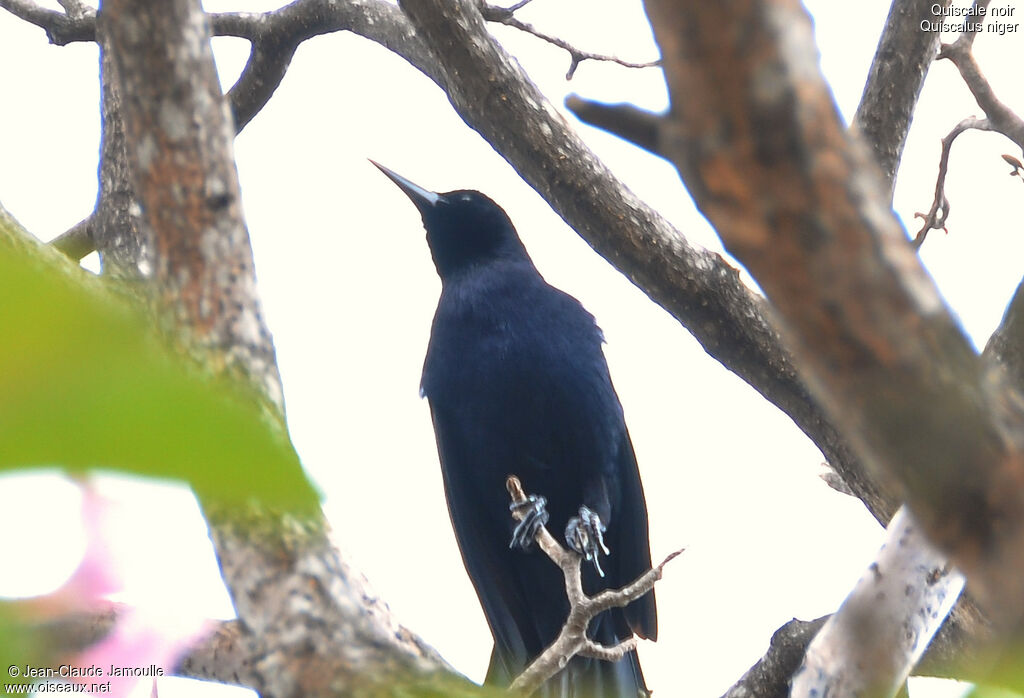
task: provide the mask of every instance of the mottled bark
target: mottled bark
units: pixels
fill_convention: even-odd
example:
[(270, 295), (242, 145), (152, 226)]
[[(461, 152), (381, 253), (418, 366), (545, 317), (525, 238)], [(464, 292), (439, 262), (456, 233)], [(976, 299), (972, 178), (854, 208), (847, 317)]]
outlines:
[(864, 91), (853, 121), (853, 126), (871, 148), (887, 184), (891, 198), (902, 153), (913, 115), (927, 72), (938, 51), (940, 36), (939, 32), (924, 32), (920, 27), (922, 20), (934, 20), (933, 6), (947, 7), (951, 0), (894, 0), (879, 42)]
[[(260, 310), (248, 236), (243, 219), (232, 148), (234, 129), (215, 74), (206, 19), (197, 0), (171, 0), (156, 4), (135, 0), (110, 0), (102, 6), (98, 20), (101, 34), (108, 37), (122, 110), (131, 184), (141, 206), (140, 226), (152, 239), (152, 289), (162, 316), (171, 333), (207, 373), (240, 377), (264, 403), (270, 428), (283, 429), (283, 401), (271, 340)], [(227, 507), (199, 493), (221, 568), (252, 655), (246, 682), (265, 696), (385, 695), (402, 685), (404, 676), (415, 685), (449, 682), (452, 691), (475, 690), (451, 677), (450, 670), (434, 651), (398, 624), (384, 603), (375, 598), (364, 578), (349, 567), (331, 545), (319, 509), (276, 513), (255, 502), (245, 510)]]
[(983, 365), (943, 303), (890, 210), (887, 193), (866, 153), (848, 138), (817, 65), (809, 18), (795, 1), (676, 4), (651, 0), (646, 4), (662, 50), (672, 101), (666, 146), (695, 199), (733, 254), (747, 265), (784, 321), (785, 335), (814, 394), (878, 476), (896, 480), (926, 532), (970, 578), (972, 591), (1005, 626), (1014, 627), (1024, 610), (1024, 551), (1018, 543), (1024, 533), (1024, 416), (1015, 393)]
[(964, 586), (964, 576), (949, 566), (945, 557), (930, 545), (906, 508), (901, 508), (888, 527), (881, 549), (836, 613), (831, 616), (809, 645), (802, 664), (791, 680), (791, 698), (814, 698), (818, 696), (888, 698), (897, 694), (950, 611)]

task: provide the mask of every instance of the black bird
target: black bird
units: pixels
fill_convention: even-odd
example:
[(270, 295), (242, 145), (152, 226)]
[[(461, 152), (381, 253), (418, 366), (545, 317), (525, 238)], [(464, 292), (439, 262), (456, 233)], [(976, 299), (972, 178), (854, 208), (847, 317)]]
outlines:
[[(569, 613), (561, 571), (532, 545), (536, 528), (549, 520), (557, 531), (565, 530), (567, 542), (594, 564), (583, 566), (586, 592), (623, 586), (651, 567), (646, 503), (631, 442), (602, 349), (603, 336), (592, 315), (574, 298), (548, 284), (535, 267), (505, 211), (479, 191), (430, 192), (374, 162), (413, 201), (422, 216), (432, 257), (443, 285), (422, 372), (421, 393), (429, 400), (450, 515), (465, 565), (483, 607), (495, 642), (486, 682), (505, 687), (556, 637)], [(577, 657), (543, 687), (540, 695), (562, 698), (635, 698), (648, 694), (635, 651), (616, 663)], [(610, 646), (635, 634), (654, 640), (657, 634), (654, 591), (624, 608), (607, 611), (591, 622), (590, 637)], [(525, 521), (517, 527), (509, 511), (505, 478), (515, 473), (532, 496)]]

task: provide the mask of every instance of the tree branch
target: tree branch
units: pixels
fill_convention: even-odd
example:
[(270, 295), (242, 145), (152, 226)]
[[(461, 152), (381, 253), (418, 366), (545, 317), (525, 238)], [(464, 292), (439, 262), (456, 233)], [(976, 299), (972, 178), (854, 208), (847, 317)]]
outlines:
[[(898, 504), (866, 476), (837, 432), (826, 422), (800, 382), (766, 315), (763, 303), (740, 282), (738, 273), (719, 256), (689, 244), (666, 220), (636, 199), (590, 152), (486, 32), (476, 6), (462, 0), (460, 13), (480, 20), (463, 39), (477, 42), (477, 54), (454, 63), (444, 50), (439, 63), (400, 11), (378, 0), (354, 0), (348, 3), (332, 3), (327, 0), (299, 0), (266, 16), (249, 14), (214, 15), (213, 29), (226, 35), (256, 37), (270, 24), (279, 23), (273, 33), (284, 43), (347, 26), (398, 52), (433, 79), (455, 92), (453, 102), (467, 122), (482, 132), (523, 175), (593, 246), (692, 331), (707, 351), (786, 412), (810, 436), (879, 519), (886, 520)], [(241, 124), (268, 99), (284, 69), (265, 70), (278, 78), (266, 80), (258, 55), (230, 93)], [(41, 26), (73, 27), (65, 34), (87, 41), (96, 34), (90, 17), (74, 22), (59, 13), (26, 13)], [(511, 118), (497, 120), (483, 105), (493, 102), (491, 84), (506, 85)], [(443, 25), (452, 21), (447, 7), (428, 9)], [(21, 0), (0, 0), (0, 6), (24, 10), (35, 5)], [(481, 70), (492, 72), (495, 83), (477, 79)], [(449, 81), (447, 68), (449, 64), (463, 72)], [(338, 19), (339, 8), (351, 8), (350, 19)], [(538, 132), (550, 130), (550, 137), (538, 139)], [(438, 38), (450, 45), (441, 28)], [(580, 175), (576, 163), (587, 163)], [(532, 128), (539, 118), (544, 128)], [(476, 75), (471, 81), (460, 76)]]
[[(240, 374), (264, 403), (271, 427), (282, 425), (283, 411), (273, 348), (259, 308), (248, 237), (242, 217), (232, 151), (233, 132), (215, 74), (205, 18), (197, 0), (170, 0), (156, 4), (138, 0), (108, 0), (100, 10), (100, 27), (109, 37), (118, 91), (122, 97), (128, 160), (141, 205), (143, 228), (152, 232), (153, 278), (157, 295), (185, 346), (211, 374)], [(350, 568), (331, 545), (318, 507), (313, 504), (308, 511), (273, 512), (254, 502), (246, 509), (229, 509), (199, 493), (223, 574), (241, 623), (259, 647), (251, 671), (256, 690), (266, 696), (333, 696), (386, 681), (388, 685), (444, 681), (448, 692), (466, 694), (468, 684), (455, 678), (438, 654), (400, 625), (359, 574)]]
[(0, 0), (0, 7), (23, 20), (42, 28), (45, 32), (49, 41), (56, 45), (64, 45), (75, 42), (95, 40), (95, 10), (85, 7), (79, 16), (72, 12), (59, 12), (41, 7), (31, 0)]
[(566, 80), (571, 80), (580, 64), (588, 59), (603, 62), (611, 62), (627, 68), (640, 68), (655, 67), (660, 65), (660, 59), (646, 62), (634, 62), (626, 61), (615, 56), (584, 51), (579, 49), (562, 39), (545, 33), (537, 29), (530, 24), (522, 21), (515, 17), (514, 13), (521, 5), (510, 8), (506, 8), (485, 4), (480, 9), (485, 20), (506, 25), (532, 35), (569, 53), (571, 61), (566, 74)]
[(644, 204), (605, 167), (487, 31), (474, 1), (404, 0), (401, 4), (450, 77), (444, 87), (457, 113), (507, 160), (591, 246), (690, 331), (707, 352), (786, 413), (808, 435), (880, 522), (888, 520), (900, 502), (865, 471), (849, 446), (810, 397), (770, 321), (765, 303), (744, 285), (735, 269), (718, 255), (694, 245), (654, 210)]
[[(987, 118), (981, 119), (972, 117), (963, 120), (943, 139), (939, 169), (932, 206), (926, 214), (919, 213), (915, 215), (925, 221), (913, 240), (914, 247), (919, 249), (931, 229), (941, 229), (946, 231), (946, 222), (950, 208), (944, 189), (950, 151), (953, 141), (965, 130), (972, 129), (999, 132), (1011, 139), (1024, 151), (1024, 121), (998, 99), (982, 73), (972, 53), (973, 43), (981, 22), (970, 22), (954, 43), (942, 45), (937, 58), (944, 58), (953, 62)], [(973, 8), (987, 7), (990, 0), (975, 0)]]
[(983, 358), (1006, 371), (1017, 386), (1024, 386), (1024, 280), (1017, 288), (1005, 311), (999, 327), (993, 332), (984, 349)]
[[(937, 54), (939, 43), (939, 33), (920, 31), (921, 19), (933, 17), (934, 0), (895, 0), (891, 7), (852, 126), (871, 148), (889, 186), (890, 198), (914, 110), (929, 68)], [(566, 107), (584, 122), (606, 130), (653, 153), (664, 157), (659, 141), (660, 115), (642, 111), (631, 105), (607, 105), (583, 99), (574, 95), (566, 99)], [(944, 8), (950, 4), (950, 0), (944, 0), (937, 5)]]
[(724, 694), (722, 698), (789, 698), (789, 686), (790, 679), (801, 663), (808, 645), (827, 620), (827, 616), (811, 621), (791, 620), (775, 632), (771, 639), (769, 648), (765, 655), (754, 665)]
[(565, 101), (565, 107), (583, 122), (611, 133), (653, 154), (663, 156), (659, 141), (660, 114), (647, 111), (628, 103), (616, 104), (607, 104), (585, 99), (577, 95), (569, 95)]
[(101, 140), (99, 170), (99, 191), (96, 206), (92, 216), (92, 238), (101, 259), (104, 276), (133, 282), (136, 288), (144, 288), (143, 280), (152, 273), (153, 266), (151, 233), (149, 229), (141, 225), (142, 206), (133, 189), (127, 151), (122, 101), (110, 41), (103, 27), (97, 32), (100, 51), (101, 123)]
[(929, 536), (966, 572), (980, 601), (1005, 627), (1017, 624), (1024, 610), (1024, 551), (1017, 542), (1024, 536), (1024, 491), (1014, 483), (1024, 481), (1024, 417), (1006, 383), (988, 376), (908, 244), (864, 153), (848, 140), (818, 67), (809, 19), (795, 1), (779, 0), (733, 5), (648, 0), (647, 7), (663, 53), (673, 104), (668, 126), (673, 159), (696, 201), (734, 255), (746, 264), (785, 321), (786, 335), (817, 398), (850, 437), (860, 455), (881, 475), (896, 478)]
[(825, 695), (890, 697), (897, 693), (928, 646), (962, 591), (965, 578), (949, 566), (945, 557), (929, 545), (908, 511), (901, 507), (887, 529), (884, 541), (874, 560), (836, 613), (832, 615), (810, 643), (801, 666), (792, 679), (791, 698), (806, 698)]
[(941, 10), (950, 5), (950, 0), (893, 0), (852, 125), (872, 149), (887, 184), (891, 199), (897, 173), (913, 114), (929, 68), (937, 53), (940, 40), (940, 33), (921, 31), (921, 21), (934, 19), (933, 7), (937, 4)]
[(143, 224), (151, 231), (155, 256), (154, 278), (159, 303), (190, 353), (198, 350), (200, 363), (220, 367), (244, 377), (273, 411), (283, 418), (283, 395), (270, 333), (264, 322), (256, 289), (251, 247), (241, 211), (241, 198), (233, 156), (233, 134), (223, 104), (208, 38), (207, 18), (187, 0), (176, 0), (161, 4), (167, 12), (146, 11), (136, 0), (106, 0), (101, 21), (109, 34), (123, 110), (133, 188), (143, 203)]
[(949, 159), (953, 142), (964, 131), (972, 129), (987, 131), (993, 130), (989, 120), (970, 117), (962, 121), (949, 133), (941, 139), (942, 146), (933, 202), (927, 213), (916, 213), (915, 217), (923, 220), (922, 226), (913, 239), (911, 245), (918, 250), (923, 244), (929, 231), (933, 229), (942, 230), (948, 233), (946, 223), (950, 210), (950, 204), (945, 195), (945, 182), (948, 171)]
[[(1024, 151), (1024, 120), (998, 99), (973, 55), (972, 49), (976, 31), (964, 31), (954, 43), (943, 45), (938, 57), (948, 59), (956, 66), (964, 81), (991, 124), (992, 129), (1001, 133), (1014, 142)], [(989, 0), (975, 0), (974, 7), (983, 7), (989, 5)]]
[[(209, 16), (213, 35), (243, 38), (252, 42), (250, 58), (228, 95), (238, 132), (264, 107), (282, 80), (298, 45), (311, 37), (339, 31), (353, 31), (386, 47), (404, 58), (436, 82), (441, 83), (443, 78), (429, 52), (416, 37), (406, 18), (394, 5), (380, 0), (348, 0), (341, 2), (326, 0), (296, 0), (282, 8), (264, 13), (216, 13)], [(71, 15), (42, 8), (31, 0), (0, 0), (0, 7), (44, 30), (52, 44), (63, 45), (74, 42), (96, 40), (96, 14), (88, 8), (80, 15)]]
[(77, 223), (68, 230), (52, 240), (50, 244), (56, 249), (65, 254), (77, 262), (95, 250), (95, 245), (92, 239), (93, 216), (91, 215)]
[[(565, 666), (568, 661), (578, 654), (606, 661), (617, 661), (636, 648), (636, 638), (632, 637), (612, 647), (607, 647), (594, 642), (586, 636), (589, 624), (597, 615), (614, 607), (624, 607), (652, 590), (656, 582), (662, 578), (664, 566), (684, 551), (680, 550), (671, 554), (661, 563), (632, 582), (616, 590), (605, 590), (591, 597), (584, 593), (581, 576), (581, 556), (573, 551), (563, 548), (544, 526), (540, 526), (534, 536), (538, 546), (563, 572), (567, 597), (570, 605), (569, 615), (558, 636), (511, 684), (510, 690), (530, 695)], [(528, 500), (520, 481), (515, 475), (510, 475), (505, 482), (513, 504), (526, 504)], [(520, 522), (526, 514), (522, 508), (512, 508), (513, 517)]]
[(378, 0), (349, 0), (342, 2), (327, 0), (297, 0), (279, 9), (264, 13), (226, 13), (210, 15), (213, 33), (218, 36), (233, 36), (248, 39), (253, 44), (250, 57), (242, 73), (228, 94), (238, 132), (266, 105), (282, 80), (297, 46), (315, 36), (341, 31), (351, 31), (379, 43), (404, 58), (438, 84), (444, 80), (436, 62), (422, 43), (401, 11), (392, 4)]
[[(213, 628), (179, 660), (177, 666), (170, 671), (175, 675), (236, 685), (256, 689), (261, 683), (254, 669), (258, 660), (259, 645), (239, 621), (210, 621), (206, 623)], [(71, 656), (79, 653), (103, 639), (113, 630), (118, 619), (131, 611), (130, 607), (115, 603), (106, 608), (45, 620), (35, 628), (37, 636), (54, 656)]]
[[(824, 416), (799, 379), (768, 318), (764, 303), (740, 281), (738, 273), (721, 257), (691, 244), (658, 213), (643, 204), (598, 161), (488, 34), (475, 4), (464, 0), (451, 7), (432, 0), (424, 11), (438, 25), (431, 33), (436, 40), (429, 49), (399, 9), (377, 0), (332, 3), (327, 0), (300, 0), (270, 14), (283, 27), (272, 32), (285, 45), (301, 36), (332, 31), (344, 25), (394, 50), (449, 91), (460, 115), (483, 135), (593, 247), (686, 327), (709, 353), (790, 416), (811, 439), (878, 520), (887, 521), (899, 502), (866, 472), (844, 439)], [(264, 67), (264, 54), (256, 51), (230, 94), (239, 125), (244, 123), (267, 101), (284, 73), (285, 59)], [(213, 16), (213, 29), (226, 35), (257, 36), (264, 15), (233, 14)], [(93, 36), (88, 17), (74, 25), (74, 36)], [(489, 107), (498, 93), (509, 100), (496, 111)], [(456, 23), (466, 30), (452, 36), (446, 33)], [(451, 50), (460, 44), (471, 52), (458, 55)], [(9, 5), (24, 0), (0, 0)], [(454, 45), (449, 36), (462, 38)], [(467, 25), (468, 16), (478, 19)]]

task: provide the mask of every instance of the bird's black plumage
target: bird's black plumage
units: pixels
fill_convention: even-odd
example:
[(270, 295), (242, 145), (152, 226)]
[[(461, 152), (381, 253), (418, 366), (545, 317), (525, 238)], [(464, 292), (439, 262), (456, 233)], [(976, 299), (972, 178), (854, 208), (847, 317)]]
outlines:
[[(574, 298), (547, 284), (534, 266), (505, 211), (478, 191), (430, 192), (378, 165), (413, 201), (422, 214), (430, 251), (443, 284), (423, 369), (421, 388), (430, 405), (450, 514), (465, 565), (478, 594), (495, 641), (487, 682), (507, 686), (557, 635), (569, 612), (560, 570), (540, 552), (509, 549), (515, 523), (508, 511), (505, 478), (517, 474), (528, 492), (546, 497), (551, 530), (562, 532), (585, 504), (607, 528), (603, 538), (611, 554), (602, 558), (603, 579), (594, 565), (584, 565), (584, 588), (589, 592), (622, 586), (651, 567), (646, 504), (631, 442), (602, 349), (603, 337), (592, 315)], [(635, 698), (647, 691), (635, 652), (615, 663), (577, 657), (543, 688), (542, 695), (561, 698)], [(656, 640), (657, 629), (654, 591), (624, 609), (608, 610), (591, 624), (591, 637), (610, 646), (634, 634)]]

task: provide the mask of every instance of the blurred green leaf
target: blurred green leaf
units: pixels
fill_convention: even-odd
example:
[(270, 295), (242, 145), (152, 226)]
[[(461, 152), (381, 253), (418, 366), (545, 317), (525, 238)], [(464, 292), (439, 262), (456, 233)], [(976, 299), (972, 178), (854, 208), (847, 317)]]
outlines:
[(979, 685), (973, 686), (973, 689), (967, 694), (967, 698), (1021, 698), (1021, 694), (1011, 690), (988, 685)]
[(35, 631), (24, 625), (19, 616), (14, 605), (9, 603), (0, 603), (0, 677), (0, 682), (7, 685), (32, 683), (31, 679), (25, 677), (22, 670), (26, 666), (38, 666), (44, 663), (44, 657)]
[(82, 272), (67, 269), (67, 260), (55, 258), (53, 252), (31, 240), (9, 220), (0, 215), (0, 470), (59, 465), (73, 469), (104, 468), (148, 476), (176, 478), (189, 482), (199, 495), (227, 504), (257, 500), (265, 504), (298, 512), (313, 511), (318, 500), (288, 439), (267, 426), (254, 399), (245, 400), (235, 388), (205, 380), (162, 346), (142, 316)]

